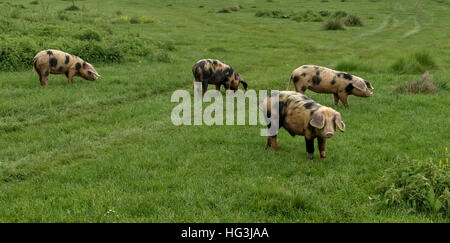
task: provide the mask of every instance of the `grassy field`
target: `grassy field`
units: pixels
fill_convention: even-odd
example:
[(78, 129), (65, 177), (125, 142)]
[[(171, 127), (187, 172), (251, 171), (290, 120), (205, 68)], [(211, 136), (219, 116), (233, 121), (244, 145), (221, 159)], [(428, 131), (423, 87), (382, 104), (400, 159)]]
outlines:
[[(73, 2), (60, 0), (24, 1), (2, 0), (0, 15), (0, 222), (450, 222), (449, 210), (419, 210), (403, 205), (386, 204), (378, 188), (393, 171), (428, 161), (436, 164), (448, 160), (450, 103), (449, 85), (450, 73), (450, 2), (425, 0), (271, 1), (256, 0), (228, 1), (175, 0), (161, 1), (136, 0), (132, 1), (95, 0), (75, 1), (78, 11), (66, 10)], [(285, 90), (293, 69), (305, 64), (315, 64), (339, 69), (369, 80), (375, 88), (373, 97), (368, 99), (349, 97), (350, 108), (335, 107), (342, 115), (347, 130), (327, 142), (328, 160), (320, 160), (316, 151), (314, 163), (307, 160), (303, 137), (292, 137), (283, 129), (278, 136), (280, 151), (264, 150), (265, 138), (258, 135), (262, 126), (174, 126), (169, 117), (176, 104), (169, 101), (174, 90), (181, 89), (192, 91), (192, 65), (201, 58), (216, 58), (232, 65), (254, 90)], [(77, 78), (70, 87), (64, 75), (50, 76), (48, 87), (41, 87), (36, 74), (32, 72), (32, 58), (38, 51), (51, 48), (67, 50), (94, 64), (102, 78), (95, 83)], [(397, 87), (418, 79), (428, 69), (438, 87), (438, 91), (430, 94), (405, 94), (396, 92)], [(359, 16), (365, 25), (328, 32), (322, 27), (337, 10)], [(321, 104), (333, 107), (333, 96), (306, 91), (306, 94)], [(309, 10), (319, 16), (313, 21), (293, 17)], [(244, 8), (228, 13), (215, 12), (239, 4)], [(254, 16), (258, 11), (270, 13), (262, 17)], [(272, 15), (274, 11), (285, 18)]]

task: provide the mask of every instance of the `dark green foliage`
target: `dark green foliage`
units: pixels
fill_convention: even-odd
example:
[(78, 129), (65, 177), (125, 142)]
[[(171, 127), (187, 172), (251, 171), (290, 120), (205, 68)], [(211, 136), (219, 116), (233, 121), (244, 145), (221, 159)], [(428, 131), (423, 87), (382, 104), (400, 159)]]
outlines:
[(450, 204), (450, 166), (447, 153), (445, 158), (438, 161), (429, 160), (424, 162), (407, 161), (406, 165), (403, 164), (396, 168), (387, 171), (380, 181), (377, 191), (379, 194), (379, 199), (382, 205), (389, 207), (402, 207), (411, 209), (416, 212), (421, 212), (450, 217), (450, 212), (449, 208)]
[(97, 41), (101, 41), (101, 37), (99, 33), (94, 30), (90, 29), (85, 29), (75, 35), (76, 38), (80, 40), (88, 40), (93, 41), (93, 40)]

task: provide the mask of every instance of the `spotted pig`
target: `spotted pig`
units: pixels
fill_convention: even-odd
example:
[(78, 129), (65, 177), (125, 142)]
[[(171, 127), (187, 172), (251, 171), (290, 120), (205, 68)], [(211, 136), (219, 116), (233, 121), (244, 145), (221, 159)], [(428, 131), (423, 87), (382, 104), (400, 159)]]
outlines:
[(294, 83), (297, 92), (304, 94), (307, 89), (311, 90), (318, 93), (334, 93), (334, 104), (338, 105), (339, 99), (345, 107), (348, 107), (348, 103), (347, 99), (349, 95), (353, 95), (361, 97), (370, 97), (374, 95), (369, 89), (374, 89), (372, 85), (367, 81), (359, 77), (343, 72), (337, 71), (324, 67), (312, 65), (304, 65), (292, 71), (290, 82)]
[(237, 91), (239, 83), (243, 83), (242, 84), (245, 90), (247, 90), (248, 85), (236, 71), (230, 66), (218, 60), (208, 59), (199, 60), (193, 67), (192, 70), (196, 82), (202, 82), (202, 90), (203, 94), (207, 91), (208, 84), (212, 84), (216, 86), (216, 90), (220, 90), (220, 86), (223, 85), (226, 90), (232, 90)]
[[(272, 95), (264, 100), (261, 108), (267, 115), (266, 119), (276, 114), (279, 118), (279, 128), (283, 127), (289, 132), (291, 136), (299, 135), (305, 137), (307, 156), (310, 160), (313, 160), (314, 148), (314, 139), (317, 138), (321, 159), (326, 159), (325, 144), (326, 140), (334, 136), (336, 131), (336, 125), (343, 133), (345, 129), (345, 125), (341, 118), (340, 113), (331, 108), (320, 105), (305, 95), (292, 91), (281, 91), (275, 94), (279, 94), (279, 110), (271, 110), (271, 103), (274, 96)], [(267, 137), (265, 148), (271, 147), (275, 150), (278, 150), (277, 135)], [(268, 124), (269, 129), (272, 124)]]
[(73, 55), (62, 51), (56, 50), (45, 50), (40, 52), (35, 56), (33, 61), (34, 69), (38, 74), (40, 82), (42, 86), (46, 86), (49, 74), (65, 74), (68, 79), (68, 85), (72, 84), (72, 78), (75, 76), (80, 76), (87, 80), (91, 80), (92, 81), (97, 80), (100, 76), (96, 71), (93, 66), (79, 57)]

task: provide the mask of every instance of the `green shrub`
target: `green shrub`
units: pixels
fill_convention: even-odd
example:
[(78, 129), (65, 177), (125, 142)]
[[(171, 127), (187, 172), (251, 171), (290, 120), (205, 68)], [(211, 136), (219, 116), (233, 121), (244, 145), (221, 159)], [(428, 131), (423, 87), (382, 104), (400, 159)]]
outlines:
[(76, 34), (75, 35), (76, 38), (80, 40), (88, 40), (93, 41), (93, 40), (97, 41), (101, 41), (101, 35), (97, 32), (91, 29), (85, 29), (80, 32)]
[(407, 164), (390, 170), (381, 178), (377, 190), (378, 198), (383, 206), (392, 207), (400, 207), (412, 209), (415, 212), (420, 212), (437, 214), (450, 216), (449, 205), (450, 207), (450, 167), (448, 159), (447, 149), (445, 153), (445, 158), (437, 162), (432, 160), (421, 162), (407, 161)]
[(173, 63), (174, 60), (173, 59), (167, 52), (161, 52), (157, 54), (156, 59), (158, 62), (167, 63)]
[(36, 0), (32, 1), (31, 0), (30, 5), (37, 5), (40, 3)]
[(3, 45), (0, 45), (0, 71), (14, 71), (26, 69), (31, 69), (32, 61), (33, 57), (41, 50), (36, 44), (34, 40), (26, 37), (21, 37), (19, 38), (7, 38), (1, 41)]
[(343, 18), (347, 16), (348, 14), (344, 11), (338, 11), (334, 12), (331, 16), (331, 17), (338, 18)]

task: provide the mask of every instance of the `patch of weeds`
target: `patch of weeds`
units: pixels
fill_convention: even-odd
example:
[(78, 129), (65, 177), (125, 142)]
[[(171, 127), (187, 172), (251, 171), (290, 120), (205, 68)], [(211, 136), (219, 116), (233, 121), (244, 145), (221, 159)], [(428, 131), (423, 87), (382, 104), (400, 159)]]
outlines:
[(343, 19), (337, 18), (331, 18), (333, 19), (329, 19), (325, 24), (323, 28), (326, 30), (343, 30), (345, 29), (344, 24), (342, 20)]
[(405, 74), (409, 73), (411, 74), (418, 73), (422, 73), (428, 70), (434, 69), (438, 67), (437, 66), (435, 62), (429, 53), (425, 52), (418, 52), (413, 55), (407, 57), (403, 57), (397, 60), (391, 67), (392, 70), (396, 73), (401, 74)]
[(86, 29), (76, 34), (75, 35), (76, 38), (80, 40), (88, 40), (93, 41), (93, 40), (97, 41), (101, 41), (101, 35), (97, 32), (91, 29)]
[(400, 207), (409, 209), (413, 212), (420, 213), (428, 213), (446, 217), (450, 217), (450, 193), (449, 189), (450, 185), (450, 167), (448, 153), (446, 148), (444, 158), (437, 161), (430, 160), (417, 162), (415, 161), (406, 161), (405, 165), (387, 171), (380, 181), (376, 190), (378, 194), (376, 197), (381, 205), (385, 207)]
[(33, 5), (38, 5), (39, 3), (39, 1), (35, 0), (33, 1), (32, 1), (28, 4)]
[(347, 26), (362, 26), (364, 25), (363, 22), (359, 16), (355, 15), (347, 15), (344, 20), (344, 24)]
[(229, 8), (223, 8), (217, 11), (215, 12), (218, 13), (231, 13), (231, 9)]
[(172, 57), (166, 52), (161, 52), (157, 54), (156, 59), (158, 62), (167, 63), (173, 63), (174, 61)]
[(397, 86), (396, 92), (401, 93), (415, 93), (413, 94), (419, 93), (426, 94), (430, 93), (434, 93), (438, 91), (438, 87), (432, 77), (427, 70), (420, 78), (419, 78), (411, 82), (402, 85), (398, 87)]

